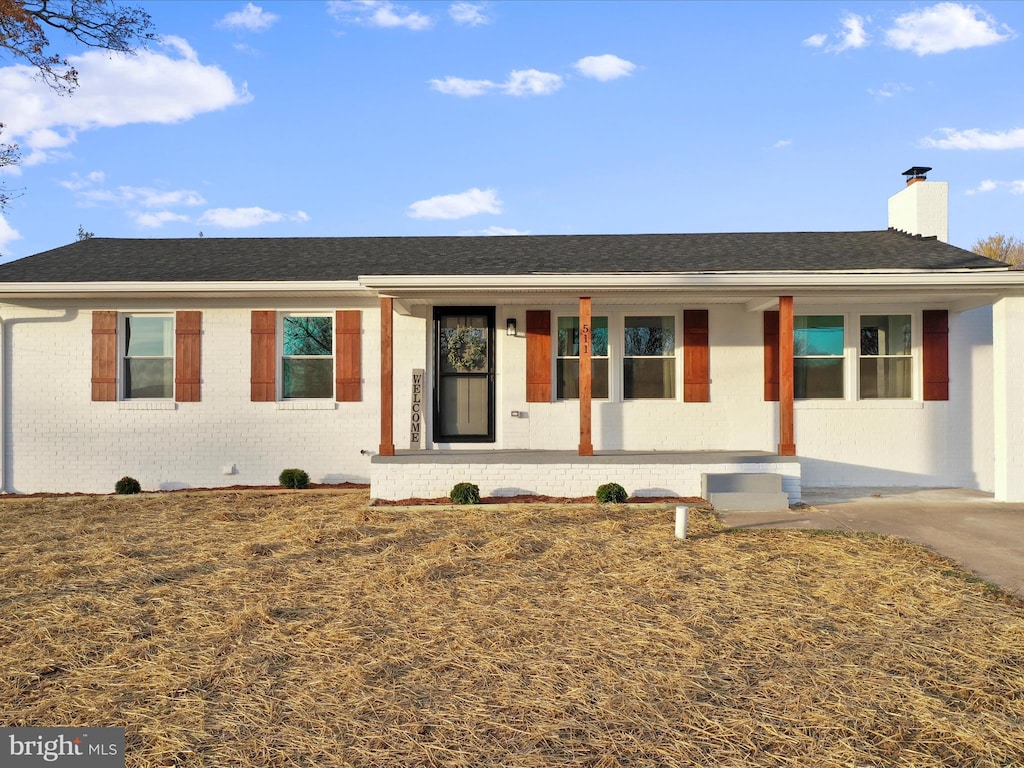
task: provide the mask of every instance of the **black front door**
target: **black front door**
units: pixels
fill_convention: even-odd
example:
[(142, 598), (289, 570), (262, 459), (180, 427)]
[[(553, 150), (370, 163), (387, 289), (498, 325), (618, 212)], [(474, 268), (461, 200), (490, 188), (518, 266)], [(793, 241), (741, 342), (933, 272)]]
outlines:
[(495, 401), (494, 352), (495, 307), (439, 307), (434, 309), (434, 442), (494, 442)]

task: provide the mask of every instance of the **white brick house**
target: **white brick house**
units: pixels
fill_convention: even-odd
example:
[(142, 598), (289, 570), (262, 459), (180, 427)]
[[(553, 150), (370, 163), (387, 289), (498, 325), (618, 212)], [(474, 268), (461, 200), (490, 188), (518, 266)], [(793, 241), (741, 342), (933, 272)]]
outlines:
[(915, 175), (890, 201), (890, 229), (868, 232), (516, 237), (123, 240), (93, 238), (0, 266), (2, 491), (110, 491), (117, 477), (132, 475), (147, 489), (272, 484), (283, 467), (302, 467), (315, 482), (372, 482), (372, 494), (385, 498), (444, 495), (456, 481), (471, 480), (486, 494), (585, 495), (609, 479), (640, 495), (698, 495), (702, 470), (779, 471), (794, 500), (803, 486), (852, 485), (960, 486), (991, 491), (1002, 501), (1024, 498), (1024, 274), (944, 243), (946, 186)]

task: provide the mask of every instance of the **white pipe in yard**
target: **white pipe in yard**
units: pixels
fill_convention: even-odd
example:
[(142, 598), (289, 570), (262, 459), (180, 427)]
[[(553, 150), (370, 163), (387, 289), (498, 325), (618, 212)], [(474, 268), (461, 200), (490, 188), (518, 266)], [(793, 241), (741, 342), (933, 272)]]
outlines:
[(686, 534), (688, 522), (688, 518), (689, 506), (683, 505), (676, 506), (675, 527), (675, 537), (679, 539), (686, 539)]

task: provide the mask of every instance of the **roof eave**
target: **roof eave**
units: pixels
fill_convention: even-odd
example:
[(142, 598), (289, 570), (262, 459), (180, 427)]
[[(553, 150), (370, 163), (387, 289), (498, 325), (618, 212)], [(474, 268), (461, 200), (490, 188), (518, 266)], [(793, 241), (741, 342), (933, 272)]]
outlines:
[(118, 298), (129, 295), (135, 298), (173, 298), (178, 297), (199, 298), (282, 297), (337, 297), (341, 298), (374, 296), (373, 292), (356, 281), (154, 281), (150, 282), (130, 281), (108, 281), (104, 282), (16, 282), (0, 283), (0, 300), (81, 298), (86, 299)]

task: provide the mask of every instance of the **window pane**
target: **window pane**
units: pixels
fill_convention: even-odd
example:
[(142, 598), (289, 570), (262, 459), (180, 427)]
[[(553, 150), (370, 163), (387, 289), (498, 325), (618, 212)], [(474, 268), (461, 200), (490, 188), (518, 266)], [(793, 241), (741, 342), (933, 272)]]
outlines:
[(877, 316), (862, 316), (861, 321), (861, 355), (910, 355), (912, 343), (911, 330), (911, 315), (879, 315)]
[(796, 316), (794, 320), (794, 354), (798, 356), (811, 355), (829, 355), (840, 356), (844, 355), (843, 316)]
[(654, 317), (634, 317), (626, 316), (625, 321), (625, 356), (650, 357), (673, 356), (675, 348), (674, 329), (674, 317), (670, 316)]
[(302, 355), (331, 356), (333, 352), (333, 317), (302, 316), (283, 317), (283, 349), (284, 355)]
[(604, 316), (592, 317), (592, 356), (606, 357), (608, 354), (608, 319)]
[(129, 359), (124, 359), (125, 371), (124, 398), (173, 398), (173, 360), (165, 358), (139, 358)]
[(675, 398), (675, 359), (657, 358), (652, 359), (636, 358), (626, 358), (623, 363), (624, 398)]
[(893, 357), (891, 358), (860, 358), (860, 398), (911, 398), (911, 357)]
[(137, 316), (125, 317), (125, 347), (127, 356), (168, 357), (173, 355), (173, 323), (171, 317)]
[(794, 397), (799, 399), (822, 398), (843, 398), (843, 358), (830, 359), (826, 358), (795, 358), (794, 363)]
[[(574, 399), (579, 397), (579, 358), (559, 358), (556, 362), (557, 396), (560, 399)], [(592, 358), (592, 373), (591, 394), (593, 398), (608, 398), (608, 360), (604, 358)]]
[(579, 352), (579, 321), (578, 317), (558, 317), (558, 324), (557, 349), (557, 356), (578, 356)]
[(282, 393), (284, 398), (328, 398), (333, 396), (333, 361), (329, 359), (303, 358), (284, 358), (282, 362), (283, 374), (283, 389)]

